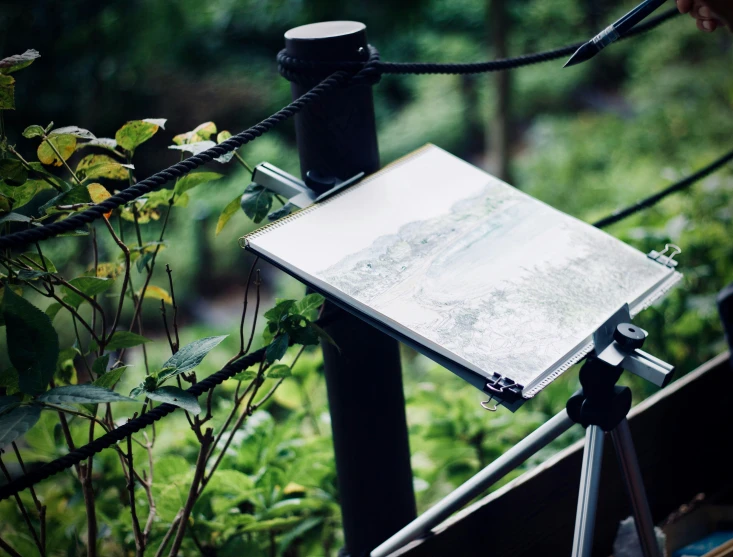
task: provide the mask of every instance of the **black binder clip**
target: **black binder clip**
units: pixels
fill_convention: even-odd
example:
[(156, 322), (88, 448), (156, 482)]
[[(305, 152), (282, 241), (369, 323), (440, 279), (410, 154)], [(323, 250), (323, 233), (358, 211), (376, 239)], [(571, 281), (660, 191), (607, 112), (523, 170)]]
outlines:
[(363, 178), (366, 173), (362, 172), (344, 181), (334, 177), (324, 176), (314, 170), (307, 173), (305, 182), (266, 162), (255, 166), (252, 181), (268, 190), (280, 195), (288, 199), (287, 203), (281, 208), (268, 215), (269, 220), (273, 221), (289, 214), (294, 210), (305, 208), (325, 200), (355, 184)]

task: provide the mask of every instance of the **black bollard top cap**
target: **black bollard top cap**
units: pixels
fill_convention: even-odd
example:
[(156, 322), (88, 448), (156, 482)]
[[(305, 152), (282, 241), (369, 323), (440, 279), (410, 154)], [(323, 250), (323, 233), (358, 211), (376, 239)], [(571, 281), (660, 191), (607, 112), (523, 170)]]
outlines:
[(643, 346), (646, 336), (646, 332), (638, 326), (628, 323), (621, 323), (615, 329), (613, 339), (623, 347), (630, 350), (634, 350)]

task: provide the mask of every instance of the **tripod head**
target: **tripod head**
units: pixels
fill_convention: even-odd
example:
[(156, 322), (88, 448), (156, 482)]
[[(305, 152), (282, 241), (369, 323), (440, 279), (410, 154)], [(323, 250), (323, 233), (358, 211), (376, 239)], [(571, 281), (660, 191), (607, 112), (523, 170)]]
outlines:
[(674, 367), (641, 350), (648, 333), (632, 323), (627, 303), (594, 333), (595, 355), (586, 362), (580, 371), (579, 378), (583, 388), (574, 394), (567, 403), (567, 411), (572, 420), (584, 426), (597, 425), (605, 431), (611, 431), (625, 418), (631, 407), (631, 393), (630, 388), (615, 386), (624, 370), (629, 371), (661, 387), (666, 386), (671, 379)]

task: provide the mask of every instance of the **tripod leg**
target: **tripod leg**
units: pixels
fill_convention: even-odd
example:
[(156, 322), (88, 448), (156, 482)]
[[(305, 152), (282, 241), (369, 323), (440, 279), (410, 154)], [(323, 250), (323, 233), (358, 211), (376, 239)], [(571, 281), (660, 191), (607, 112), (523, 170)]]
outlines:
[(603, 452), (604, 432), (600, 427), (591, 425), (587, 428), (586, 433), (577, 510), (572, 555), (574, 557), (590, 557), (592, 551), (593, 535)]
[(412, 541), (425, 535), (434, 527), (438, 525), (529, 458), (562, 434), (575, 424), (568, 416), (567, 411), (563, 410), (510, 449), (485, 468), (423, 514), (372, 551), (369, 557), (385, 557)]
[(644, 488), (641, 474), (628, 423), (625, 418), (615, 429), (610, 432), (616, 452), (623, 477), (632, 506), (636, 528), (638, 533), (643, 554), (646, 557), (662, 557), (657, 543), (652, 516)]

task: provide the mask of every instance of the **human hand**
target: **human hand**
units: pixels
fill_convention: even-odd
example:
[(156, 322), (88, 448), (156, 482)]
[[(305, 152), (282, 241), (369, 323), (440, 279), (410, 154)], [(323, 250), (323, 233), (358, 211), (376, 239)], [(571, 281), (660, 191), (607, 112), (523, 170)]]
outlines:
[(676, 0), (679, 11), (684, 14), (688, 13), (696, 20), (698, 29), (705, 32), (712, 32), (721, 26), (728, 26), (729, 29), (733, 30), (733, 0)]

